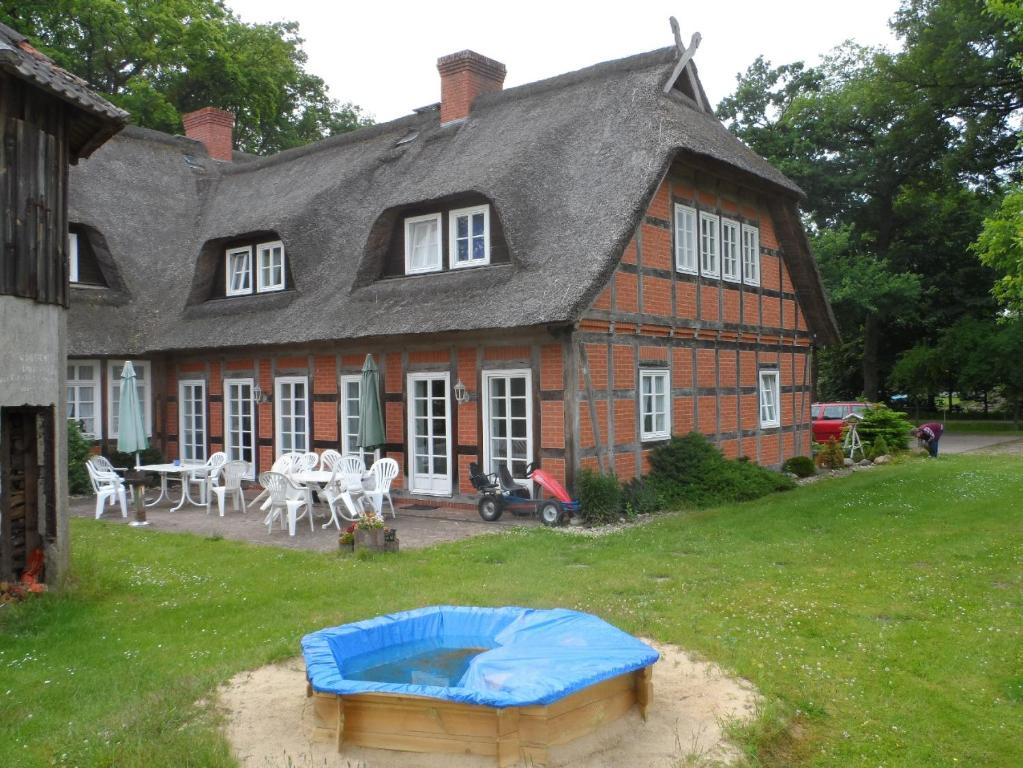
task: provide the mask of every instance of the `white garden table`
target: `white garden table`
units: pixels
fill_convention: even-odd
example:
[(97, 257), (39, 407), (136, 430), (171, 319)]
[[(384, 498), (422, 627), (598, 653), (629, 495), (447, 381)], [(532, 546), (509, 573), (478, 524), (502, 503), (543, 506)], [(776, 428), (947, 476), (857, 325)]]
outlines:
[(169, 497), (168, 488), (168, 481), (176, 476), (182, 487), (182, 493), (178, 504), (170, 509), (171, 513), (180, 510), (184, 505), (186, 501), (195, 506), (205, 506), (205, 499), (196, 500), (191, 497), (189, 489), (189, 476), (196, 473), (209, 472), (204, 463), (187, 464), (163, 463), (159, 464), (142, 465), (135, 468), (139, 471), (156, 473), (160, 475), (161, 484), (159, 496), (151, 502), (146, 502), (146, 506), (150, 507)]
[[(333, 472), (329, 470), (306, 470), (290, 473), (289, 476), (294, 483), (304, 487), (308, 490), (323, 490), (333, 477)], [(349, 510), (355, 508), (355, 500), (364, 493), (364, 482), (372, 478), (372, 474), (367, 472), (360, 475), (344, 475), (346, 488), (342, 495), (347, 497)], [(333, 513), (331, 518), (321, 527), (326, 528), (335, 522)], [(309, 498), (311, 504), (311, 492)]]

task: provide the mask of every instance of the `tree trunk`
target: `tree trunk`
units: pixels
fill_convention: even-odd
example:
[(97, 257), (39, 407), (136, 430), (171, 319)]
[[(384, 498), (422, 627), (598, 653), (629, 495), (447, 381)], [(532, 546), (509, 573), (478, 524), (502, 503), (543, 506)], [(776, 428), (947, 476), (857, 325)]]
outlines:
[(866, 400), (873, 402), (877, 401), (880, 385), (878, 366), (878, 358), (880, 342), (880, 328), (875, 316), (869, 315), (865, 320), (863, 332), (864, 337), (863, 344), (862, 369), (863, 379), (863, 395)]

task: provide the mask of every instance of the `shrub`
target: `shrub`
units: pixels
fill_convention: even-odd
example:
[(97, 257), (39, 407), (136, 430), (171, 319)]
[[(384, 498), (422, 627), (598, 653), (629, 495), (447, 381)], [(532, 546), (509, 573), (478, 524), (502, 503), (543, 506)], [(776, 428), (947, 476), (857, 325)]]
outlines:
[(664, 500), (670, 503), (699, 506), (732, 501), (752, 500), (773, 492), (795, 487), (790, 478), (747, 461), (732, 461), (725, 459), (717, 448), (705, 437), (695, 432), (683, 437), (677, 437), (656, 447), (651, 455), (651, 470), (649, 481)]
[(662, 497), (655, 484), (644, 478), (635, 478), (622, 485), (622, 511), (628, 517), (656, 512), (664, 506)]
[(845, 456), (842, 447), (834, 437), (831, 437), (826, 444), (821, 445), (816, 455), (816, 462), (818, 466), (828, 469), (838, 469), (844, 467), (844, 462)]
[(879, 438), (883, 438), (886, 445), (890, 451), (895, 452), (908, 449), (909, 435), (913, 425), (909, 420), (907, 414), (893, 410), (882, 404), (878, 404), (869, 408), (864, 412), (863, 419), (857, 427), (858, 432), (863, 442), (872, 446)]
[(782, 467), (783, 471), (793, 474), (801, 478), (811, 477), (817, 472), (812, 458), (805, 456), (794, 456), (785, 461)]
[(622, 488), (614, 474), (605, 475), (591, 470), (584, 470), (580, 473), (577, 483), (581, 518), (588, 523), (605, 523), (618, 519), (622, 506)]
[(91, 453), (91, 444), (83, 434), (77, 421), (68, 420), (67, 446), (68, 490), (70, 494), (86, 494), (90, 492), (91, 487), (85, 463)]
[(866, 457), (872, 460), (879, 456), (888, 454), (890, 449), (883, 435), (879, 435), (877, 439), (869, 446)]
[[(135, 467), (135, 454), (115, 451), (108, 454), (108, 458), (113, 466), (121, 468), (132, 469)], [(150, 447), (146, 449), (139, 454), (141, 464), (155, 464), (164, 462), (163, 456), (158, 449)]]

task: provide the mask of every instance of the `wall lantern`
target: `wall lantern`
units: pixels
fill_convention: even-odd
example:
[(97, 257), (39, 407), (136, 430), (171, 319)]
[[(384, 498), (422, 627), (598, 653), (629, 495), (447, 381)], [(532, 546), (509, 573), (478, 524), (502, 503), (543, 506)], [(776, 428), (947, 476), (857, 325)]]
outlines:
[(264, 393), (259, 384), (255, 384), (252, 393), (254, 401), (258, 404), (264, 404), (270, 402), (270, 399), (266, 393)]
[(460, 377), (454, 387), (454, 396), (457, 403), (464, 404), (468, 402), (471, 396)]

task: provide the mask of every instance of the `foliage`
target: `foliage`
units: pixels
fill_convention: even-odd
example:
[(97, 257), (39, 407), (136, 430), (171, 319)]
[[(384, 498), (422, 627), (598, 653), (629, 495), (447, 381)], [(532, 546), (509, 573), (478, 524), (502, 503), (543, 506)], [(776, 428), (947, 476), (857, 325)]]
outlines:
[(866, 456), (868, 459), (873, 460), (880, 456), (890, 454), (890, 449), (885, 439), (884, 435), (879, 435), (873, 442), (868, 445)]
[(1015, 311), (1023, 311), (1023, 187), (1016, 187), (1004, 197), (999, 208), (985, 220), (982, 231), (972, 249), (983, 263), (997, 271), (1000, 276), (994, 287), (996, 297)]
[(384, 528), (384, 522), (383, 518), (374, 514), (366, 513), (356, 524), (355, 530), (372, 530)]
[(890, 451), (895, 452), (905, 450), (908, 446), (909, 434), (913, 426), (909, 420), (907, 414), (893, 410), (882, 404), (877, 404), (867, 409), (863, 414), (863, 418), (857, 429), (862, 440), (865, 445), (872, 445), (879, 440), (883, 440)]
[(622, 488), (614, 474), (603, 474), (589, 470), (583, 470), (577, 479), (578, 496), (580, 504), (580, 514), (584, 522), (595, 524), (607, 523), (618, 519), (622, 506)]
[[(735, 93), (721, 102), (718, 112), (734, 133), (792, 177), (807, 193), (807, 223), (845, 343), (820, 356), (821, 393), (844, 398), (861, 393), (876, 401), (898, 354), (917, 344), (931, 341), (965, 317), (991, 321), (996, 310), (989, 294), (995, 273), (978, 261), (963, 256), (1001, 192), (1002, 183), (1020, 167), (1021, 153), (1017, 144), (1018, 112), (1023, 104), (1023, 74), (1018, 67), (1023, 49), (1018, 20), (986, 12), (982, 0), (904, 0), (892, 24), (904, 47), (896, 53), (844, 44), (811, 68), (799, 62), (775, 66), (759, 57), (739, 79)], [(998, 8), (1013, 5), (993, 0)]]
[(697, 433), (691, 433), (683, 437), (673, 437), (670, 441), (658, 445), (651, 453), (649, 479), (666, 503), (674, 505), (702, 506), (729, 501), (752, 500), (776, 491), (787, 490), (795, 486), (789, 477), (762, 467), (752, 462), (727, 460), (707, 438)]
[(70, 494), (80, 495), (90, 493), (91, 487), (85, 463), (91, 454), (91, 442), (85, 438), (77, 421), (69, 420), (67, 424), (68, 490)]
[[(0, 610), (0, 657), (3, 661), (4, 718), (0, 718), (0, 765), (23, 768), (59, 765), (177, 768), (183, 764), (216, 768), (235, 766), (215, 691), (236, 675), (299, 655), (301, 636), (321, 628), (431, 604), (555, 606), (593, 613), (630, 633), (677, 645), (752, 682), (770, 712), (735, 732), (740, 749), (762, 767), (896, 765), (905, 768), (953, 765), (1013, 768), (1023, 763), (1018, 598), (1013, 595), (1023, 528), (1023, 480), (1018, 458), (962, 455), (886, 468), (693, 515), (664, 515), (623, 535), (580, 537), (537, 526), (371, 559), (146, 530), (75, 517), (71, 520), (72, 578), (67, 589)], [(586, 588), (565, 589), (564, 574)]]
[[(106, 455), (112, 465), (119, 468), (131, 469), (135, 467), (136, 461), (135, 454), (113, 451)], [(138, 453), (140, 464), (158, 464), (164, 462), (163, 454), (156, 448), (152, 446)]]
[(784, 472), (790, 473), (802, 478), (810, 477), (816, 474), (816, 469), (812, 458), (805, 456), (792, 456), (783, 463), (782, 468)]
[(820, 446), (817, 451), (815, 459), (817, 466), (827, 469), (841, 469), (844, 465), (845, 457), (842, 449), (842, 445), (832, 436), (828, 441)]
[(128, 110), (136, 124), (172, 133), (182, 133), (180, 114), (207, 106), (216, 106), (236, 113), (235, 148), (259, 154), (267, 154), (356, 128), (369, 122), (358, 107), (331, 100), (323, 80), (305, 71), (306, 58), (296, 22), (245, 24), (219, 0), (6, 0), (0, 8), (0, 20), (26, 34), (37, 48), (83, 79), (117, 105)]
[(648, 514), (660, 511), (664, 506), (664, 502), (655, 484), (650, 482), (645, 478), (634, 478), (621, 486), (622, 510), (626, 517), (633, 517), (637, 515)]

